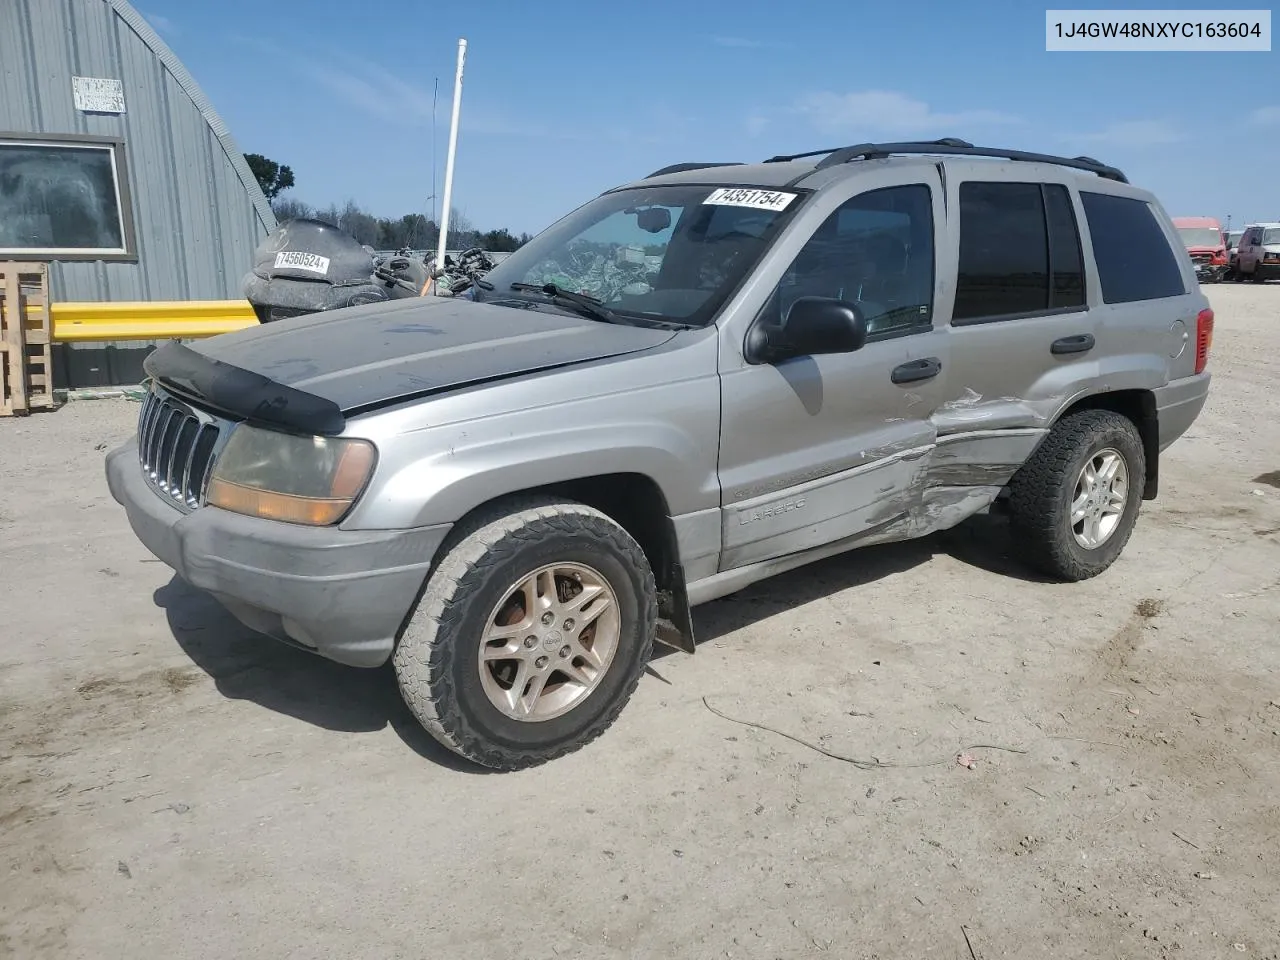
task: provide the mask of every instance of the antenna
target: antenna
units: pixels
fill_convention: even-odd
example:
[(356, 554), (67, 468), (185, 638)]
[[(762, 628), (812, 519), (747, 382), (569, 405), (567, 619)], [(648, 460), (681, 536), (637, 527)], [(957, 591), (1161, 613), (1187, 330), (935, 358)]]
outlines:
[(437, 269), (443, 269), (445, 258), (448, 228), (451, 210), (452, 188), (460, 110), (463, 76), (467, 46), (466, 39), (460, 39), (458, 43), (457, 63), (451, 124), (445, 174), (437, 261)]
[(433, 81), (432, 122), (432, 144), (431, 149), (432, 155), (431, 190), (431, 221), (437, 225), (435, 201), (438, 194), (437, 162), (436, 157), (437, 121), (436, 117), (438, 94), (438, 76)]

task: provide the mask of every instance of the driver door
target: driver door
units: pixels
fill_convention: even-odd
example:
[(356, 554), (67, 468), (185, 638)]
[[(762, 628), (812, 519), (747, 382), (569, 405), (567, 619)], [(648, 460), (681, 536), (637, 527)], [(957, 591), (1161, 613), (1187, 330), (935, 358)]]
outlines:
[(868, 321), (868, 341), (851, 353), (796, 357), (772, 364), (748, 362), (742, 349), (748, 324), (727, 324), (721, 339), (722, 430), (719, 469), (722, 493), (722, 571), (836, 542), (869, 536), (904, 522), (920, 506), (937, 434), (930, 417), (942, 398), (947, 336), (931, 324), (936, 293), (938, 235), (945, 226), (940, 179), (934, 167), (859, 178), (857, 195), (827, 198), (823, 209), (811, 210), (794, 227), (805, 239), (798, 252), (784, 240), (761, 282), (771, 289), (755, 322), (778, 322), (797, 296), (825, 296), (857, 303)]

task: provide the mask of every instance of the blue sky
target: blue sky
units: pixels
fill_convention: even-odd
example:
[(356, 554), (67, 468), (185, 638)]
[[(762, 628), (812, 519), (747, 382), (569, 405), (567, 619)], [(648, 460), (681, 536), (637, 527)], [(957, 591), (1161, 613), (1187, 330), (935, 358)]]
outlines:
[[(430, 194), (442, 191), (458, 37), (468, 39), (453, 205), (478, 227), (536, 231), (601, 190), (681, 160), (745, 160), (869, 140), (964, 138), (977, 143), (1097, 158), (1125, 169), (1131, 180), (1154, 191), (1173, 215), (1231, 215), (1233, 224), (1280, 217), (1274, 158), (1280, 155), (1280, 88), (1264, 79), (1276, 77), (1277, 53), (1046, 53), (1043, 6), (1020, 1), (850, 3), (846, 0), (659, 0), (615, 5), (575, 0), (368, 3), (357, 0), (230, 0), (134, 0), (211, 97), (241, 148), (292, 165), (298, 184), (289, 194), (317, 206), (353, 199), (379, 216), (431, 210)], [(435, 192), (432, 188), (433, 84), (438, 77)]]

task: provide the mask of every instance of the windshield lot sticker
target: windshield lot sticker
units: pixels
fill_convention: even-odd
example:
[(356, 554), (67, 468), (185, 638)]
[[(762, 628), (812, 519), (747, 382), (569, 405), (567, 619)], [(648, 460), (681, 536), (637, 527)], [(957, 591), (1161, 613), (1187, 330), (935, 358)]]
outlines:
[(773, 211), (783, 211), (798, 194), (784, 192), (756, 189), (730, 188), (719, 188), (711, 193), (703, 203), (707, 204), (730, 205)]
[(330, 264), (330, 258), (307, 252), (289, 251), (282, 251), (277, 254), (274, 265), (275, 269), (287, 268), (311, 272), (327, 276)]

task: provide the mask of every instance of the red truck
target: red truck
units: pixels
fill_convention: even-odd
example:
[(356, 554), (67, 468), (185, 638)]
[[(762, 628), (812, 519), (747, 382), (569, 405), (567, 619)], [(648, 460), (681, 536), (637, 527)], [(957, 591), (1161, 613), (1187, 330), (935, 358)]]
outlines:
[(1216, 219), (1209, 217), (1180, 217), (1172, 219), (1195, 266), (1197, 280), (1201, 282), (1222, 282), (1229, 269), (1227, 236)]

